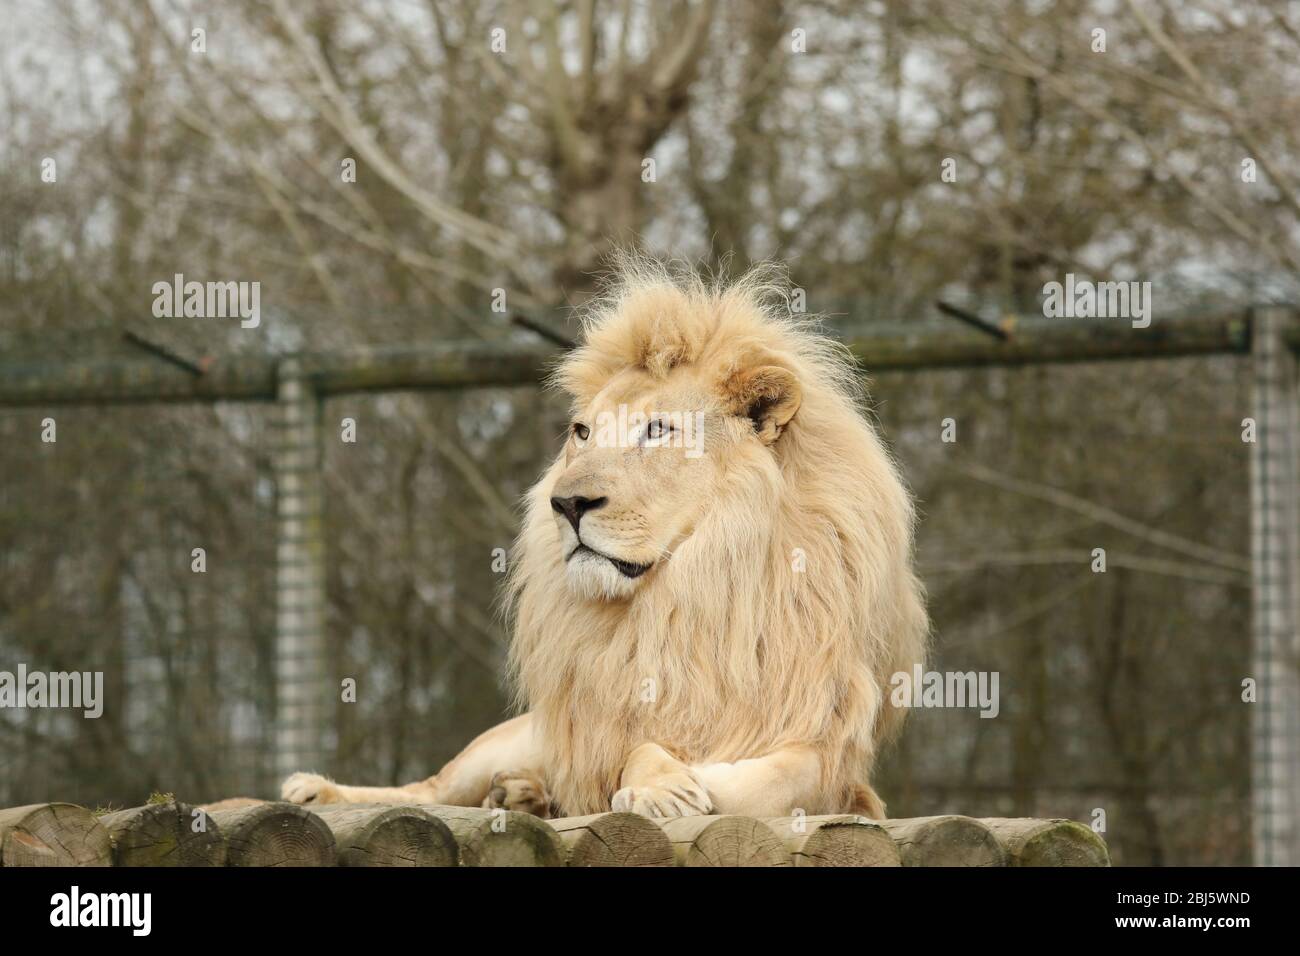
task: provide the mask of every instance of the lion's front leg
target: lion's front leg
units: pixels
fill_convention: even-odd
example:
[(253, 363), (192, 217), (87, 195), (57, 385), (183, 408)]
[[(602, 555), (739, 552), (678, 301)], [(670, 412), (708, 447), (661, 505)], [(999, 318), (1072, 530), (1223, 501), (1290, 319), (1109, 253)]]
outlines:
[[(524, 714), (490, 729), (479, 736), (435, 775), (425, 780), (398, 787), (378, 787), (342, 785), (316, 773), (294, 773), (282, 785), (282, 799), (301, 804), (351, 803), (434, 804), (474, 807), (483, 805), (497, 806), (545, 815), (549, 802), (544, 786), (543, 753), (530, 714)], [(501, 800), (492, 802), (499, 786)]]
[(645, 744), (632, 751), (612, 802), (614, 810), (631, 811), (654, 817), (673, 817), (714, 813), (766, 817), (783, 817), (799, 813), (830, 813), (820, 774), (820, 759), (810, 747), (790, 747), (760, 757), (730, 762), (688, 765), (678, 760), (657, 744)]
[(742, 815), (763, 818), (791, 816), (801, 811), (808, 814), (844, 811), (844, 807), (829, 807), (821, 778), (821, 761), (812, 749), (805, 747), (790, 747), (757, 758), (692, 766), (691, 770), (707, 790), (717, 813)]
[(633, 812), (652, 817), (676, 817), (708, 814), (713, 812), (713, 804), (705, 787), (690, 767), (673, 757), (659, 745), (647, 742), (633, 750), (621, 774), (620, 789), (613, 795), (612, 806), (614, 811)]

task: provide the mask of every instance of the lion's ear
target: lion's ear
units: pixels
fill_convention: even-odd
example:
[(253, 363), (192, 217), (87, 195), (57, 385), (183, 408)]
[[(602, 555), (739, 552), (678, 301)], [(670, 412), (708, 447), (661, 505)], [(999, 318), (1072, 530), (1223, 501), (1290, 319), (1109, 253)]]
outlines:
[(777, 366), (763, 366), (735, 373), (725, 386), (735, 414), (750, 418), (758, 438), (766, 444), (774, 442), (798, 410), (802, 397), (801, 389), (794, 375), (787, 369)]

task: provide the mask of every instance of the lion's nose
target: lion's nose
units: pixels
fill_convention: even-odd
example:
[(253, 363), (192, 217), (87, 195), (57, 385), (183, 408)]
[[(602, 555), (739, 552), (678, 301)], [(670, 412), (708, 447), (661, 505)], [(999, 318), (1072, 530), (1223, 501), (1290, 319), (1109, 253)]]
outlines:
[(557, 496), (550, 499), (551, 506), (556, 513), (561, 514), (568, 520), (577, 534), (580, 520), (585, 513), (598, 508), (607, 503), (607, 497), (590, 498), (582, 496), (562, 497)]

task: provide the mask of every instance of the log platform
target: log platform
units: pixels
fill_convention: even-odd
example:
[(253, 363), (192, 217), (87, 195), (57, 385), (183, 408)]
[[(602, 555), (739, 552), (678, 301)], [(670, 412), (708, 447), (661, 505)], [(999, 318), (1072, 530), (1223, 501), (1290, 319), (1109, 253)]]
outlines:
[(0, 866), (244, 866), (689, 867), (1109, 866), (1107, 846), (1087, 825), (1056, 819), (979, 819), (956, 815), (878, 821), (852, 815), (800, 816), (764, 820), (732, 815), (659, 820), (623, 812), (546, 821), (526, 814), (461, 807), (348, 804), (306, 806), (241, 798), (197, 808), (173, 800), (97, 816), (73, 804), (51, 803), (0, 810)]

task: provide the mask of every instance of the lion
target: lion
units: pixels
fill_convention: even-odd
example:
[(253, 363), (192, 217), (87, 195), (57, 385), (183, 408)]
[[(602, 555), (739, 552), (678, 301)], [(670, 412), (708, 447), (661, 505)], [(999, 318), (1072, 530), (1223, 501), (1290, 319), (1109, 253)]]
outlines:
[(886, 811), (870, 784), (875, 759), (907, 713), (889, 702), (890, 676), (923, 661), (929, 631), (922, 590), (913, 569), (914, 504), (868, 415), (860, 372), (846, 349), (821, 332), (815, 320), (792, 314), (782, 272), (761, 266), (730, 284), (646, 259), (628, 257), (584, 317), (584, 341), (563, 359), (551, 380), (571, 398), (573, 417), (563, 449), (526, 497), (526, 515), (511, 561), (506, 605), (513, 632), (508, 666), (522, 714), (483, 733), (430, 779), (397, 787), (343, 786), (317, 774), (295, 773), (283, 783), (282, 798), (299, 803), (374, 802), (499, 807), (544, 816), (629, 811), (655, 817), (732, 813), (760, 817), (852, 812), (879, 819)]

